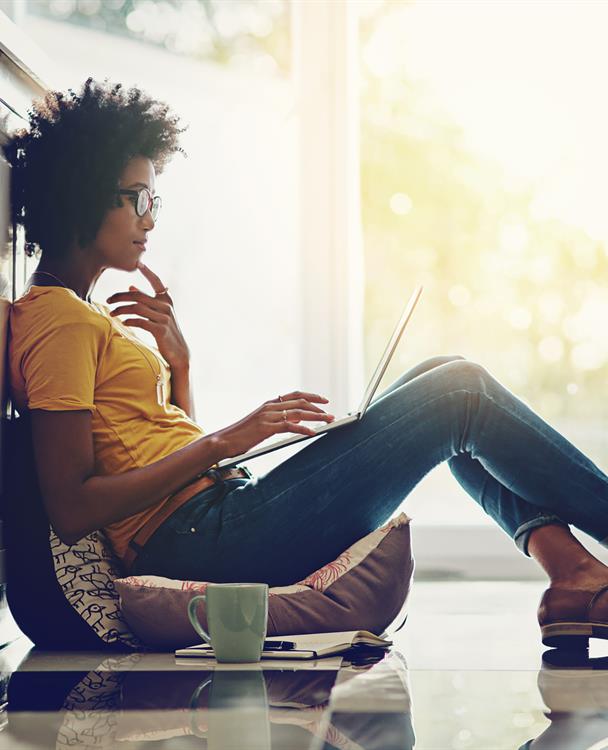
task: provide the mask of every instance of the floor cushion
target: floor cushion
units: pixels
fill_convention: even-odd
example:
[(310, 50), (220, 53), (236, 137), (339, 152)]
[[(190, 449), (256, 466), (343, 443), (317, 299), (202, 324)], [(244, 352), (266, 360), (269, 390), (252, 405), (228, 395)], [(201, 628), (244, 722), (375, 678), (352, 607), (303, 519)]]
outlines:
[[(268, 635), (342, 631), (366, 629), (379, 634), (396, 621), (403, 620), (414, 568), (411, 546), (409, 520), (404, 513), (386, 525), (359, 540), (337, 558), (298, 583), (290, 586), (270, 588), (269, 596)], [(205, 591), (207, 583), (201, 582), (173, 580), (157, 576), (143, 575), (116, 579), (114, 584), (120, 596), (122, 612), (132, 631), (150, 648), (172, 649), (191, 645), (199, 640), (188, 619), (187, 606), (193, 596)], [(198, 612), (199, 619), (206, 629), (205, 604), (200, 602)]]
[[(21, 629), (37, 646), (47, 649), (126, 651), (147, 648), (171, 649), (196, 643), (197, 638), (188, 620), (187, 605), (193, 594), (203, 592), (207, 583), (178, 581), (149, 576), (120, 578), (121, 566), (102, 532), (93, 532), (73, 545), (65, 545), (53, 532), (44, 508), (34, 466), (30, 427), (27, 418), (21, 417), (4, 423), (4, 475), (10, 479), (2, 494), (2, 509), (6, 532), (7, 564), (7, 596), (12, 615)], [(296, 584), (270, 590), (268, 634), (366, 629), (380, 633), (397, 618), (402, 620), (413, 574), (409, 519), (403, 515), (361, 539), (335, 560)], [(204, 606), (200, 606), (199, 617), (205, 625)]]
[(129, 627), (121, 611), (119, 597), (115, 589), (114, 580), (124, 573), (120, 561), (116, 558), (107, 539), (101, 531), (93, 532), (72, 545), (64, 544), (50, 527), (49, 538), (52, 559), (56, 577), (66, 601), (100, 640), (109, 645), (114, 644), (134, 649), (142, 647), (142, 643)]
[(3, 421), (2, 430), (3, 439), (2, 454), (4, 485), (2, 489), (2, 513), (6, 554), (7, 599), (11, 613), (22, 632), (38, 646), (48, 649), (91, 650), (123, 650), (141, 647), (140, 642), (131, 632), (120, 612), (118, 596), (113, 587), (113, 580), (118, 574), (118, 564), (100, 532), (95, 532), (71, 546), (65, 545), (58, 539), (50, 527), (42, 499), (35, 468), (29, 418), (21, 417)]

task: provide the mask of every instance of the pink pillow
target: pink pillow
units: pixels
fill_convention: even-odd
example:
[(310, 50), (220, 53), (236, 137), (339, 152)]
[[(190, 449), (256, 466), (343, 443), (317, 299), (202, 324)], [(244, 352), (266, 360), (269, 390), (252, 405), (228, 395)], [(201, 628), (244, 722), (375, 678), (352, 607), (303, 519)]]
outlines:
[[(337, 558), (298, 583), (289, 586), (270, 588), (269, 596), (268, 635), (344, 631), (363, 629), (380, 634), (397, 618), (403, 620), (414, 568), (408, 516), (401, 514), (386, 525), (359, 540)], [(206, 590), (206, 582), (179, 581), (161, 577), (144, 575), (115, 579), (114, 584), (119, 594), (122, 613), (133, 632), (149, 647), (173, 649), (192, 645), (200, 640), (192, 628), (187, 615), (187, 606), (192, 596)], [(198, 614), (203, 627), (207, 627), (204, 603), (200, 602)]]

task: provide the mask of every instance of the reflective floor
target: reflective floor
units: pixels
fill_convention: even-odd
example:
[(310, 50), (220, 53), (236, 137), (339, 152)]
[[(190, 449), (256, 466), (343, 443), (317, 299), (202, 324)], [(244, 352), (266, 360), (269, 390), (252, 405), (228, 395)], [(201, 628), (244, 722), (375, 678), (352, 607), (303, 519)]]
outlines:
[(227, 750), (362, 750), (449, 750), (455, 749), (608, 750), (608, 644), (594, 644), (589, 658), (542, 649), (534, 616), (543, 583), (416, 583), (410, 617), (404, 629), (394, 635), (395, 647), (381, 658), (331, 659), (308, 664), (288, 662), (222, 666), (209, 661), (177, 660), (170, 654), (134, 654), (105, 658), (99, 654), (37, 653), (22, 639), (0, 651), (0, 684), (7, 702), (0, 716), (0, 748), (205, 748)]

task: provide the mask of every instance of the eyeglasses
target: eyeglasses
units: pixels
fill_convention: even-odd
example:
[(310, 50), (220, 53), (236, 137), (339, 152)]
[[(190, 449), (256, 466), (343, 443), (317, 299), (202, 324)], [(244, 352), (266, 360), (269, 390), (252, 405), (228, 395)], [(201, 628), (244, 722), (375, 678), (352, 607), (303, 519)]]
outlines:
[(161, 197), (157, 195), (153, 197), (148, 189), (144, 187), (138, 190), (120, 189), (116, 192), (120, 195), (128, 196), (133, 199), (133, 204), (135, 208), (137, 215), (141, 217), (149, 210), (154, 221), (157, 219), (162, 203)]

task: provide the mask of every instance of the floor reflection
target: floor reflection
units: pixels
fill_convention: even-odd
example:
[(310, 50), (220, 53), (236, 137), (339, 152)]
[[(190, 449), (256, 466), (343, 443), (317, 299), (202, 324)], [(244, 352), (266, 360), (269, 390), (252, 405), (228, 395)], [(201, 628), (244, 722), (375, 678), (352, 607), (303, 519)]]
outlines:
[(348, 664), (339, 670), (238, 670), (138, 671), (138, 655), (104, 660), (96, 669), (87, 673), (20, 671), (13, 674), (8, 685), (8, 725), (0, 737), (0, 747), (98, 747), (143, 747), (154, 741), (156, 747), (206, 747), (210, 750), (352, 749), (371, 750), (407, 750), (414, 747), (406, 664), (397, 652), (373, 664)]
[[(403, 655), (396, 649), (373, 662), (363, 659), (330, 669), (321, 660), (314, 668), (301, 666), (221, 667), (203, 663), (182, 668), (167, 654), (163, 667), (151, 660), (163, 655), (126, 655), (89, 663), (94, 669), (78, 671), (56, 671), (55, 662), (32, 653), (12, 674), (0, 671), (0, 678), (7, 689), (7, 705), (0, 714), (0, 749), (23, 750), (31, 748), (153, 748), (231, 750), (413, 750), (608, 750), (608, 658), (589, 658), (585, 652), (546, 651), (539, 671), (409, 671)], [(414, 733), (414, 714), (418, 737)]]
[(542, 667), (538, 674), (537, 682), (539, 691), (547, 710), (547, 718), (551, 721), (548, 727), (541, 735), (522, 746), (527, 750), (606, 750), (608, 746), (608, 658), (589, 658), (586, 651), (549, 650), (543, 654)]

